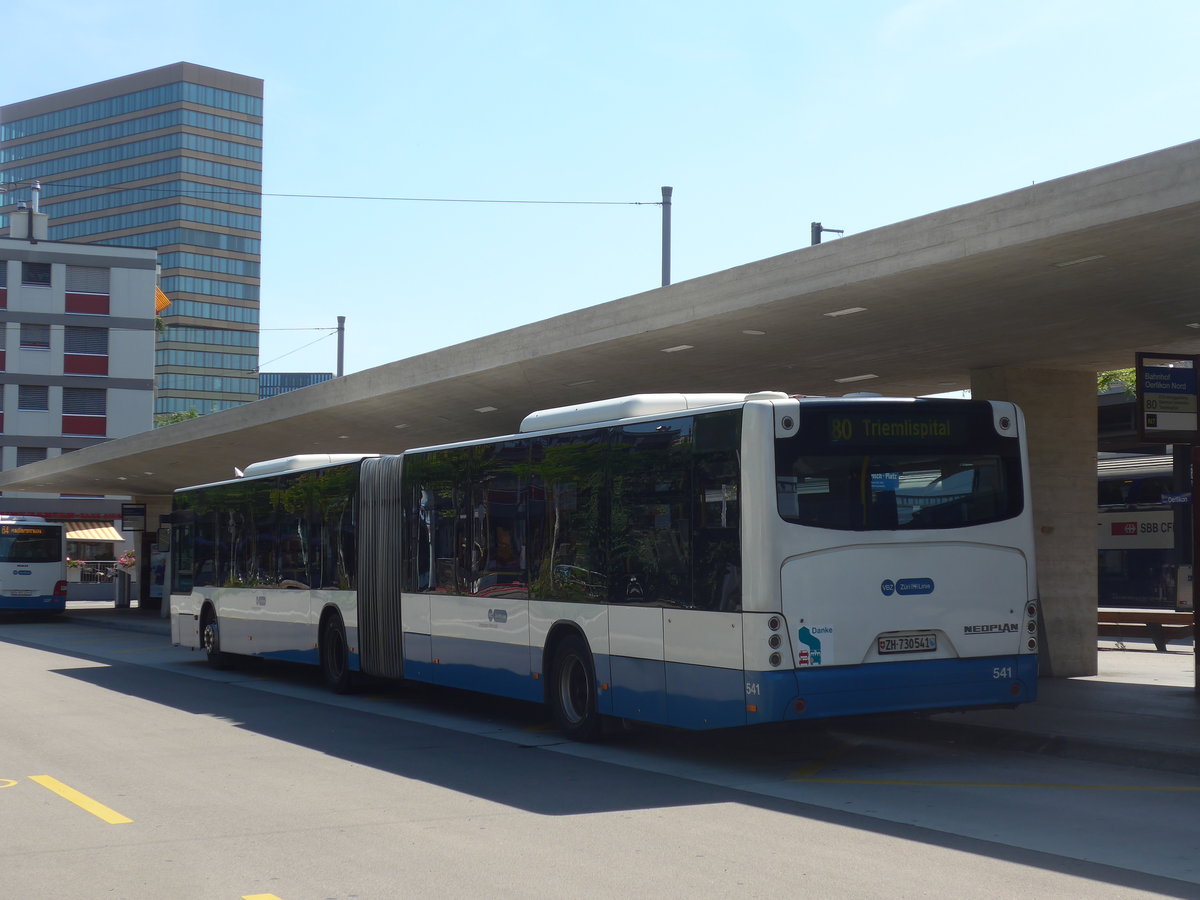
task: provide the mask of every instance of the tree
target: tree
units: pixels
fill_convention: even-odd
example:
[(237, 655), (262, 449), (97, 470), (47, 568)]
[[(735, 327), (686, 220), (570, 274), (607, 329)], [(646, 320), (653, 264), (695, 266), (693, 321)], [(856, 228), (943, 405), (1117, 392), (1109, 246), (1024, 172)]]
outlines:
[(199, 418), (199, 413), (195, 408), (191, 408), (186, 411), (173, 413), (160, 414), (154, 415), (154, 427), (157, 428), (192, 419)]
[(1136, 373), (1134, 368), (1123, 368), (1114, 370), (1104, 371), (1097, 373), (1097, 388), (1099, 394), (1119, 385), (1123, 388), (1126, 395), (1131, 398), (1135, 396)]

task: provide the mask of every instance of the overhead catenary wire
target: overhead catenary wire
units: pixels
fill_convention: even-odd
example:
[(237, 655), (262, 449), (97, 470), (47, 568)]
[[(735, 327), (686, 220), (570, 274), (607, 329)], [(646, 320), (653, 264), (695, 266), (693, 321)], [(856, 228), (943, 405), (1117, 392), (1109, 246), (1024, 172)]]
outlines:
[[(193, 190), (185, 192), (173, 187), (159, 187), (155, 185), (140, 185), (124, 188), (119, 184), (99, 186), (76, 183), (69, 181), (50, 181), (34, 179), (0, 184), (0, 192), (13, 188), (32, 185), (35, 180), (39, 180), (43, 188), (51, 186), (74, 188), (81, 192), (95, 189), (99, 193), (114, 192), (118, 189), (144, 191), (168, 196), (185, 197), (193, 196), (202, 200), (204, 195), (220, 195), (238, 191), (262, 197), (357, 201), (483, 204), (552, 205), (599, 205), (662, 206), (664, 201), (572, 200), (426, 197), (370, 195), (338, 195), (253, 191), (238, 187), (212, 186), (212, 190)], [(42, 206), (54, 205), (54, 197), (43, 195)], [(189, 173), (171, 173), (184, 175)]]
[(248, 373), (259, 373), (264, 366), (272, 364), (284, 358), (316, 344), (330, 337), (337, 332), (337, 328), (331, 329), (268, 329), (271, 330), (325, 330), (331, 333), (323, 335), (315, 340), (303, 345), (265, 362), (261, 362), (256, 368), (245, 370)]

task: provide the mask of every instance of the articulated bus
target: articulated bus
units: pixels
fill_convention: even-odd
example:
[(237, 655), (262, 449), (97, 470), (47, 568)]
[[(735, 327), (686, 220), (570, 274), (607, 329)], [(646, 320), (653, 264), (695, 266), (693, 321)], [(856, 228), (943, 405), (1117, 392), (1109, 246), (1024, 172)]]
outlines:
[(58, 613), (65, 610), (67, 589), (65, 548), (63, 526), (37, 517), (0, 516), (0, 612), (43, 612)]
[(531, 413), (516, 434), (389, 455), (300, 456), (250, 465), (239, 479), (177, 491), (173, 513), (172, 640), (177, 645), (203, 649), (215, 665), (236, 653), (319, 664), (330, 688), (346, 691), (356, 673), (418, 681), (544, 703), (563, 733), (578, 740), (598, 737), (605, 716), (698, 729), (867, 713), (1014, 705), (1036, 698), (1038, 608), (1023, 418), (1011, 403), (965, 400), (811, 399), (764, 391), (756, 394), (648, 394)]

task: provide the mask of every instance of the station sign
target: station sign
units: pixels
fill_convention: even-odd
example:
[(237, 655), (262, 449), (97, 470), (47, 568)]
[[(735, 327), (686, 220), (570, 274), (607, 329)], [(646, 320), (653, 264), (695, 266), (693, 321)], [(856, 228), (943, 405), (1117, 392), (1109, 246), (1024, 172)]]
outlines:
[(1147, 443), (1196, 443), (1200, 434), (1200, 409), (1197, 402), (1197, 374), (1200, 369), (1200, 356), (1136, 353), (1136, 377), (1138, 408), (1138, 431), (1140, 440)]
[(146, 504), (121, 504), (122, 532), (138, 532), (145, 531), (146, 525)]

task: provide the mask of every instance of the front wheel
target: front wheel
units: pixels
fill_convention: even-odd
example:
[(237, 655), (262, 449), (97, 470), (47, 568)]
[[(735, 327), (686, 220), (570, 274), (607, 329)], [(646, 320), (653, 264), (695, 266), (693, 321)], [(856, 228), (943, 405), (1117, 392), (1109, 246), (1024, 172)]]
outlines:
[(209, 665), (217, 670), (226, 667), (227, 660), (220, 648), (219, 628), (216, 616), (211, 607), (206, 606), (201, 614), (200, 633), (200, 639), (201, 645), (206, 654)]
[(558, 727), (567, 738), (580, 741), (590, 741), (600, 737), (602, 721), (597, 707), (596, 681), (593, 660), (585, 640), (576, 633), (565, 637), (555, 651), (551, 668), (549, 699), (552, 715)]
[(352, 687), (352, 673), (349, 666), (349, 652), (345, 628), (340, 616), (335, 614), (329, 616), (322, 625), (319, 644), (322, 674), (326, 685), (337, 694), (348, 693)]

